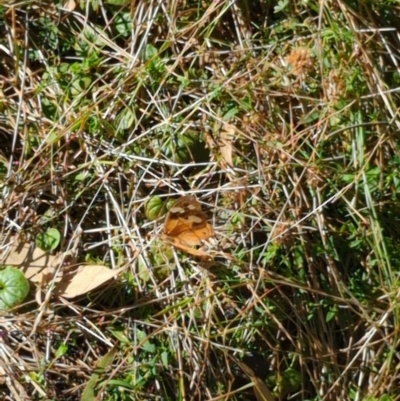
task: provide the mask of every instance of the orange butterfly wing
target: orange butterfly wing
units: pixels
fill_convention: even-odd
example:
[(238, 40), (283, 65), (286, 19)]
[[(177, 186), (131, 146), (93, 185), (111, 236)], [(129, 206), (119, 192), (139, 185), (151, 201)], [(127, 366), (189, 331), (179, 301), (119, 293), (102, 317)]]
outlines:
[(169, 242), (178, 247), (179, 243), (183, 246), (190, 247), (201, 245), (203, 240), (207, 239), (214, 236), (214, 230), (212, 226), (207, 220), (207, 216), (202, 210), (201, 206), (194, 196), (184, 196), (174, 203), (167, 215), (164, 228), (164, 238), (169, 237)]

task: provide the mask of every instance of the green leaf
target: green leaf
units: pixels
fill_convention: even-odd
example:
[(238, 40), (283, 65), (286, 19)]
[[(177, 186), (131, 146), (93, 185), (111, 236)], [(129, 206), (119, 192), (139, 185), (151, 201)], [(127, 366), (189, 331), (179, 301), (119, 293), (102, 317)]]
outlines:
[(337, 315), (338, 311), (338, 309), (336, 305), (332, 307), (329, 311), (326, 316), (326, 322), (328, 322), (333, 319)]
[(275, 14), (285, 10), (289, 4), (289, 0), (280, 0), (276, 6), (274, 8), (274, 12)]
[(108, 4), (117, 6), (121, 6), (129, 3), (129, 0), (106, 0), (105, 3)]
[(6, 267), (0, 271), (0, 310), (7, 310), (12, 308), (17, 305), (21, 304), (25, 299), (29, 292), (29, 288), (30, 288), (28, 280), (26, 279), (21, 271), (15, 268), (11, 267)]
[(161, 353), (161, 360), (162, 362), (165, 367), (169, 367), (169, 353), (165, 351)]
[(147, 266), (144, 260), (140, 256), (138, 264), (138, 275), (141, 280), (146, 283), (146, 282), (150, 281), (150, 274)]
[(148, 44), (145, 49), (145, 60), (149, 60), (158, 55), (158, 51), (157, 48), (150, 44)]
[(142, 348), (146, 351), (150, 353), (154, 353), (156, 349), (156, 348), (154, 344), (150, 343), (150, 341), (146, 340), (148, 338), (146, 333), (145, 332), (141, 330), (137, 330), (136, 333), (139, 340), (142, 344)]
[(116, 338), (122, 343), (126, 344), (130, 344), (131, 343), (130, 339), (126, 336), (125, 331), (125, 329), (120, 327), (114, 327), (110, 329), (111, 332), (114, 336)]
[(170, 245), (167, 244), (160, 240), (155, 239), (152, 243), (150, 248), (153, 261), (154, 273), (158, 279), (165, 279), (175, 267), (174, 258), (174, 254)]
[(394, 398), (388, 395), (382, 395), (379, 401), (394, 401)]
[(145, 214), (148, 219), (152, 221), (156, 220), (158, 218), (164, 214), (165, 214), (165, 204), (159, 196), (154, 196), (148, 200), (145, 206)]
[(131, 108), (124, 108), (118, 115), (116, 119), (116, 123), (118, 128), (118, 130), (126, 130), (132, 127), (133, 124), (135, 120), (135, 115)]
[(223, 117), (224, 122), (225, 121), (229, 121), (232, 117), (236, 116), (237, 113), (238, 115), (239, 109), (236, 107), (231, 107)]
[(44, 233), (39, 233), (36, 239), (36, 243), (38, 247), (44, 251), (52, 251), (57, 248), (59, 244), (61, 239), (61, 235), (59, 231), (55, 228), (50, 228)]
[(71, 87), (71, 93), (73, 96), (77, 96), (81, 94), (83, 92), (88, 89), (91, 83), (91, 79), (88, 77), (79, 77), (72, 82)]
[(123, 36), (126, 37), (130, 35), (132, 31), (133, 27), (133, 23), (131, 15), (129, 12), (125, 12), (127, 13), (119, 13), (119, 14), (115, 16), (115, 27), (118, 32)]
[[(157, 142), (153, 141), (153, 146), (161, 151), (165, 157), (172, 160), (177, 163), (201, 162), (207, 160), (209, 156), (209, 152), (201, 138), (198, 132), (190, 131), (183, 134), (179, 133), (165, 132), (162, 138), (157, 140)], [(167, 134), (168, 140), (165, 140)]]
[(154, 353), (156, 350), (156, 346), (148, 341), (143, 344), (143, 349), (149, 353)]
[(88, 175), (87, 171), (82, 171), (82, 172), (77, 174), (74, 178), (75, 181), (80, 182), (84, 181), (85, 179)]
[(57, 359), (65, 355), (68, 351), (68, 345), (64, 343), (62, 343), (58, 348), (56, 351), (55, 358)]
[(100, 378), (100, 374), (104, 372), (106, 367), (107, 367), (111, 364), (118, 349), (115, 345), (107, 354), (103, 356), (101, 360), (99, 361), (94, 373), (93, 373), (84, 390), (81, 397), (81, 401), (95, 401), (96, 398), (95, 393), (95, 389), (96, 385)]
[(302, 376), (300, 372), (292, 368), (288, 368), (283, 374), (280, 380), (280, 385), (282, 393), (287, 394), (297, 392), (301, 387), (303, 380), (302, 381)]

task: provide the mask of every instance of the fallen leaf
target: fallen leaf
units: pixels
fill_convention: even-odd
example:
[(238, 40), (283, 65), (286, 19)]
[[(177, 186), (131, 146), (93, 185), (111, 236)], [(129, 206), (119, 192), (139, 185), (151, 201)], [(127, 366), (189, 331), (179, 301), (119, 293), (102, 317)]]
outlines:
[(254, 392), (257, 399), (257, 401), (275, 401), (276, 399), (268, 388), (265, 382), (254, 373), (254, 372), (249, 366), (242, 362), (237, 361), (238, 364), (242, 369), (248, 376), (253, 383), (254, 385)]
[(48, 282), (53, 278), (60, 261), (59, 257), (51, 255), (38, 247), (32, 246), (28, 243), (19, 243), (16, 238), (11, 238), (12, 245), (1, 251), (0, 256), (0, 264), (18, 267), (27, 279), (37, 283), (43, 283)]
[(73, 0), (67, 0), (64, 6), (65, 9), (71, 12), (72, 11), (76, 8), (76, 2)]
[[(28, 243), (18, 243), (18, 238), (11, 238), (10, 245), (0, 252), (0, 264), (17, 267), (24, 275), (29, 280), (36, 283), (45, 284), (51, 281), (54, 277), (56, 271), (63, 259), (62, 255), (54, 256)], [(57, 294), (66, 298), (72, 298), (86, 293), (98, 287), (126, 268), (117, 269), (113, 270), (101, 265), (81, 265), (76, 269), (63, 274), (59, 274), (57, 278), (58, 285), (56, 289)]]
[(66, 298), (73, 298), (77, 296), (82, 295), (100, 286), (115, 276), (122, 271), (126, 269), (125, 267), (118, 269), (111, 269), (101, 265), (81, 265), (74, 271), (69, 272), (63, 276), (63, 279), (56, 288), (55, 293)]

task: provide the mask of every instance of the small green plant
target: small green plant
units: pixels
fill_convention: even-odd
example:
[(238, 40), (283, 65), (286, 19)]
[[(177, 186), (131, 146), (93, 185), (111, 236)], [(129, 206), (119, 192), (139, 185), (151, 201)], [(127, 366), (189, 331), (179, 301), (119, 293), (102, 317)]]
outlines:
[[(398, 379), (400, 264), (400, 120), (398, 28), (400, 24), (399, 1), (354, 1), (280, 0), (190, 0), (182, 1), (76, 0), (36, 1), (4, 1), (0, 7), (0, 201), (2, 236), (0, 254), (4, 265), (18, 266), (19, 270), (3, 269), (2, 308), (9, 310), (24, 301), (29, 285), (17, 291), (13, 283), (23, 273), (39, 287), (36, 292), (37, 308), (18, 308), (19, 315), (8, 320), (10, 347), (18, 351), (7, 366), (7, 379), (0, 387), (1, 397), (14, 400), (25, 391), (35, 401), (46, 399), (164, 400), (213, 399), (240, 401), (254, 398), (252, 385), (263, 383), (275, 398), (312, 401), (399, 400)], [(169, 207), (165, 199), (189, 194), (196, 197), (215, 235), (197, 240), (194, 229), (190, 240), (200, 243), (188, 253), (183, 242), (163, 243), (163, 217)], [(258, 355), (249, 378), (233, 366), (232, 357), (244, 360), (248, 355)], [(190, 215), (188, 230), (200, 223)]]
[(61, 239), (61, 235), (59, 231), (55, 228), (50, 228), (43, 232), (38, 234), (36, 239), (36, 243), (39, 248), (45, 251), (52, 251), (56, 249), (59, 245)]
[(11, 309), (16, 306), (22, 303), (28, 295), (30, 287), (28, 280), (26, 279), (21, 271), (15, 268), (11, 267), (5, 267), (0, 270), (0, 310), (6, 310)]

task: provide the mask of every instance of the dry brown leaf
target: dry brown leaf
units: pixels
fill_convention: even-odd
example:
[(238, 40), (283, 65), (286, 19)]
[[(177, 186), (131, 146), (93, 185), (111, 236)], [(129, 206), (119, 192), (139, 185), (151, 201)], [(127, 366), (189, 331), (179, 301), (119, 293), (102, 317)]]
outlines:
[(71, 11), (75, 10), (76, 6), (76, 2), (73, 0), (67, 0), (64, 6), (65, 9), (69, 11)]
[(59, 264), (59, 257), (51, 255), (37, 247), (33, 247), (28, 243), (18, 243), (18, 240), (15, 238), (10, 241), (14, 241), (12, 245), (6, 249), (3, 250), (0, 255), (0, 263), (4, 265), (8, 265), (20, 268), (20, 269), (28, 280), (37, 283), (43, 283), (48, 282), (52, 279)]
[[(12, 244), (0, 253), (0, 264), (14, 266), (21, 269), (26, 278), (36, 283), (44, 284), (50, 282), (54, 277), (55, 272), (62, 260), (62, 255), (55, 256), (51, 255), (37, 247), (32, 246), (28, 243), (18, 243), (17, 238), (11, 239)], [(65, 273), (62, 278), (61, 274), (57, 277), (57, 281), (61, 281), (56, 290), (57, 294), (68, 298), (72, 298), (86, 293), (98, 287), (116, 275), (125, 268), (113, 270), (101, 265), (83, 265), (72, 271)]]
[(58, 285), (55, 292), (60, 296), (67, 298), (73, 298), (86, 293), (100, 286), (112, 278), (125, 269), (126, 268), (115, 269), (111, 269), (101, 265), (80, 265), (77, 270), (70, 272), (63, 277), (63, 281)]
[(275, 398), (271, 392), (268, 388), (265, 382), (254, 373), (254, 372), (249, 366), (242, 362), (237, 361), (237, 362), (242, 369), (248, 376), (250, 378), (254, 385), (254, 392), (257, 399), (257, 401), (275, 401)]
[(232, 124), (224, 123), (220, 138), (221, 140), (222, 145), (220, 147), (220, 151), (223, 158), (225, 162), (229, 167), (233, 167), (232, 151), (233, 147), (232, 146), (232, 142), (234, 141), (235, 133), (236, 129), (235, 128)]

